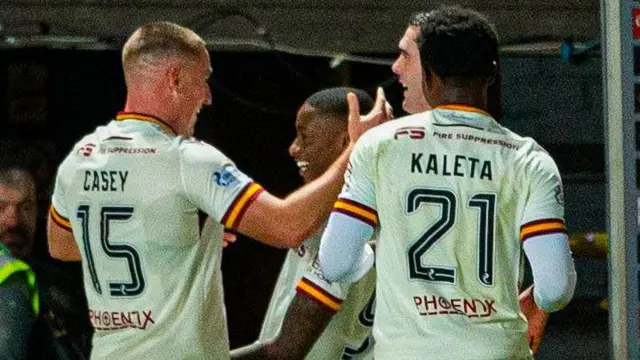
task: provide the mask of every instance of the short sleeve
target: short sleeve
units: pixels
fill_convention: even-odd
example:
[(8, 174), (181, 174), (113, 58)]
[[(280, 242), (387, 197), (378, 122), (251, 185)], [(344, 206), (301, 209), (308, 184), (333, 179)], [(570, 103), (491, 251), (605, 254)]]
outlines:
[(197, 207), (217, 221), (221, 222), (228, 229), (235, 230), (240, 222), (245, 211), (263, 190), (263, 188), (238, 169), (233, 162), (212, 146), (202, 142), (188, 140), (181, 144), (180, 161), (182, 182), (188, 199)]
[(564, 197), (562, 181), (557, 167), (551, 156), (541, 150), (533, 153), (531, 163), (529, 177), (529, 195), (525, 206), (521, 224), (520, 236), (523, 241), (529, 238), (536, 236), (560, 232), (566, 232), (566, 227), (564, 221)]
[(71, 224), (69, 220), (72, 209), (68, 209), (69, 197), (68, 190), (69, 186), (69, 182), (74, 177), (70, 170), (71, 165), (68, 157), (58, 168), (55, 180), (54, 188), (51, 200), (50, 215), (51, 219), (59, 226), (71, 232)]
[(377, 224), (377, 211), (375, 189), (376, 168), (375, 163), (377, 158), (376, 153), (376, 144), (373, 137), (367, 135), (371, 134), (366, 132), (356, 144), (351, 154), (348, 166), (345, 175), (345, 183), (333, 210), (358, 219), (371, 225), (375, 228)]
[(347, 295), (348, 289), (350, 284), (346, 283), (330, 282), (325, 278), (316, 253), (314, 258), (298, 283), (296, 288), (297, 292), (319, 303), (333, 311), (338, 311)]

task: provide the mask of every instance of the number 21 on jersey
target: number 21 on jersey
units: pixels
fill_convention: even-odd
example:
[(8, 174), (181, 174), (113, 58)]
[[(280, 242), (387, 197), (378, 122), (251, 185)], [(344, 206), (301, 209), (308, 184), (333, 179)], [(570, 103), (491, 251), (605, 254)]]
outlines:
[[(422, 188), (415, 188), (407, 195), (406, 211), (409, 215), (417, 211), (422, 204), (432, 204), (440, 206), (440, 213), (438, 219), (415, 241), (408, 248), (409, 278), (428, 282), (445, 283), (452, 284), (456, 283), (456, 275), (457, 269), (453, 267), (429, 265), (424, 265), (422, 259), (455, 225), (458, 205), (458, 198), (453, 191), (444, 189)], [(486, 193), (480, 193), (470, 197), (467, 203), (468, 211), (478, 211), (477, 260), (477, 278), (480, 284), (490, 287), (494, 285), (493, 273), (494, 263), (494, 236), (496, 205), (496, 194)]]

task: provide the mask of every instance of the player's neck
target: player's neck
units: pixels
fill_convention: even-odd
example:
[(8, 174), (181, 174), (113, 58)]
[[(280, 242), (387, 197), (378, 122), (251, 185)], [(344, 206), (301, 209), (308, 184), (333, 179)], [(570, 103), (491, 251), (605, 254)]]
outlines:
[(139, 96), (130, 93), (127, 97), (127, 100), (124, 107), (123, 112), (128, 113), (133, 113), (142, 114), (154, 117), (162, 121), (174, 129), (178, 128), (168, 108), (164, 104), (167, 102), (161, 103), (158, 98), (153, 97), (153, 95)]
[(436, 97), (428, 102), (432, 108), (445, 105), (463, 105), (487, 111), (487, 100), (486, 91), (477, 89), (450, 86), (443, 88), (443, 91)]

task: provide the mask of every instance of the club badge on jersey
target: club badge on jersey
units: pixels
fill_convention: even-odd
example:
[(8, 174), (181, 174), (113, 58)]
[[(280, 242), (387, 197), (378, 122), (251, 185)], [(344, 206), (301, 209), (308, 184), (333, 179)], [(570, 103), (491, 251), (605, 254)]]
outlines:
[(234, 185), (239, 181), (235, 174), (237, 170), (234, 166), (230, 165), (225, 165), (222, 169), (214, 171), (212, 177), (214, 182), (217, 186), (225, 188)]

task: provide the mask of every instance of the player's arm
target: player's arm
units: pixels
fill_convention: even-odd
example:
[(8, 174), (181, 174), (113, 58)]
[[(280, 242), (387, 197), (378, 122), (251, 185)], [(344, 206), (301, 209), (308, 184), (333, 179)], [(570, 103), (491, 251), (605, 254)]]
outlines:
[(259, 342), (231, 351), (231, 358), (239, 360), (262, 359), (304, 359), (331, 320), (336, 311), (308, 297), (298, 293), (294, 298), (288, 309), (283, 322), (280, 334), (274, 339), (264, 342)]
[(535, 305), (546, 312), (553, 312), (564, 308), (570, 301), (573, 296), (577, 279), (574, 265), (566, 234), (557, 233), (537, 236), (527, 240), (523, 245), (525, 253), (531, 265), (534, 280), (533, 295)]
[(71, 225), (68, 220), (60, 215), (52, 205), (49, 211), (49, 215), (47, 223), (47, 234), (49, 253), (53, 258), (64, 261), (80, 261), (81, 257), (71, 229)]
[(269, 245), (290, 248), (299, 246), (327, 217), (344, 181), (344, 175), (353, 145), (360, 135), (373, 126), (390, 118), (386, 111), (386, 102), (383, 95), (379, 96), (373, 111), (360, 119), (357, 99), (355, 95), (350, 93), (348, 99), (350, 109), (349, 122), (349, 132), (351, 143), (336, 161), (322, 176), (283, 199), (273, 196), (239, 170), (222, 154), (214, 148), (202, 143), (185, 140), (182, 144), (180, 163), (181, 179), (187, 197), (194, 205), (222, 223), (226, 229), (245, 234)]
[(374, 228), (371, 224), (334, 210), (331, 215), (325, 231), (322, 236), (319, 254), (319, 260), (325, 276), (329, 281), (356, 282), (370, 270), (374, 263), (374, 252), (368, 243), (374, 232)]
[(330, 281), (355, 282), (361, 277), (373, 266), (374, 260), (373, 250), (367, 242), (372, 238), (374, 231), (378, 224), (378, 217), (376, 209), (374, 178), (377, 167), (375, 164), (377, 144), (375, 136), (365, 136), (354, 149), (351, 160), (351, 166), (346, 178), (346, 183), (342, 192), (335, 204), (326, 228), (322, 236), (319, 252), (319, 261), (325, 277)]
[(237, 359), (304, 359), (321, 336), (335, 313), (339, 311), (348, 290), (348, 285), (328, 282), (321, 270), (317, 258), (309, 266), (306, 273), (298, 282), (296, 288), (296, 294), (290, 304), (284, 317), (279, 333), (276, 338), (254, 344), (232, 352), (232, 358)]
[(80, 261), (81, 257), (73, 236), (72, 227), (69, 218), (69, 212), (66, 205), (66, 200), (68, 184), (67, 181), (73, 177), (64, 174), (69, 170), (69, 162), (66, 158), (59, 167), (56, 176), (53, 194), (47, 224), (47, 234), (48, 246), (50, 254), (53, 258), (64, 261)]
[(546, 312), (551, 312), (559, 310), (566, 306), (572, 298), (576, 282), (576, 274), (564, 222), (564, 208), (561, 179), (557, 168), (552, 158), (547, 153), (538, 153), (531, 166), (529, 175), (530, 181), (528, 202), (525, 206), (523, 223), (521, 227), (520, 237), (523, 244), (523, 249), (530, 263), (533, 275), (533, 297), (535, 305)]
[(190, 142), (182, 145), (181, 168), (183, 185), (187, 199), (214, 219), (221, 222), (228, 231), (239, 232), (270, 245), (280, 247), (298, 247), (321, 223), (322, 219), (326, 219), (343, 181), (343, 175), (347, 164), (348, 150), (330, 168), (324, 175), (284, 199), (280, 199), (270, 194), (248, 176), (235, 167), (227, 158), (214, 148), (206, 144)]
[(338, 159), (322, 176), (291, 194), (283, 199), (274, 196), (265, 191), (260, 194), (247, 209), (236, 230), (244, 234), (270, 245), (282, 247), (295, 247), (300, 245), (327, 217), (343, 183), (343, 178), (352, 146), (350, 145)]

